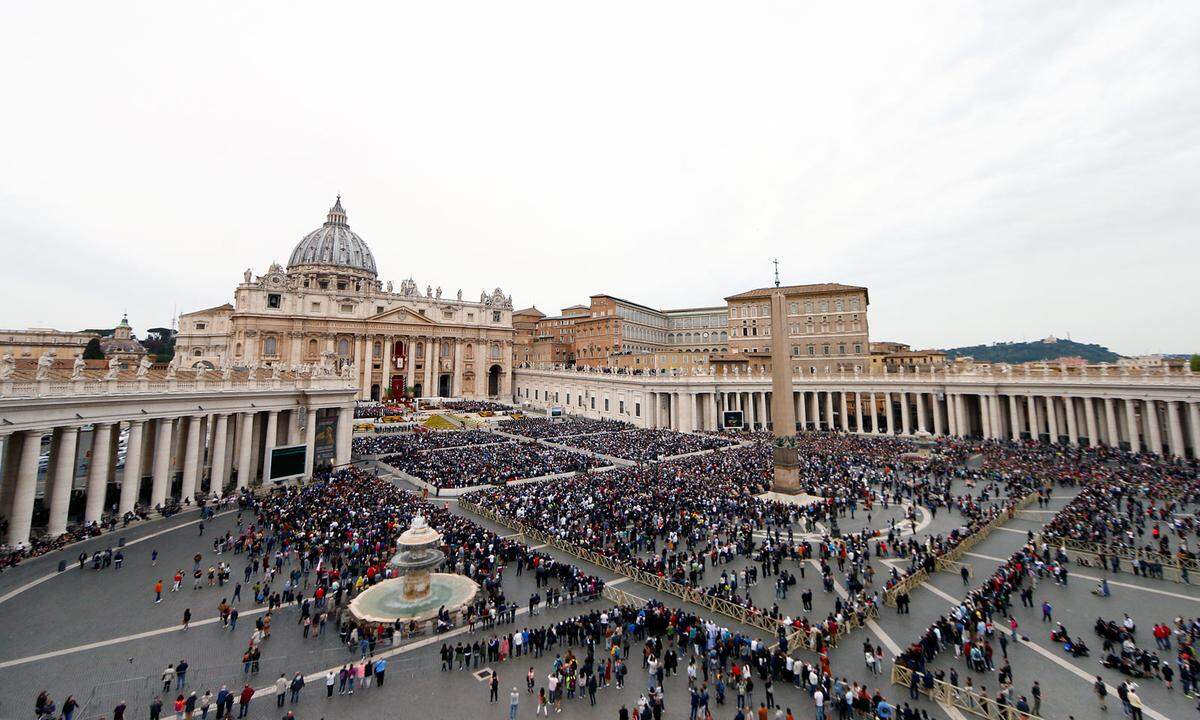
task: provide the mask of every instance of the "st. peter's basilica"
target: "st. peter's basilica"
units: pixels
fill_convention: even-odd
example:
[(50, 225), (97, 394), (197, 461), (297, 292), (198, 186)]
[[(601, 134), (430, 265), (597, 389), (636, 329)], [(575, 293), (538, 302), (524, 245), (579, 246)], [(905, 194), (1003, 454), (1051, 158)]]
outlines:
[(263, 276), (247, 269), (233, 296), (235, 302), (180, 315), (176, 352), (181, 367), (277, 367), (285, 369), (324, 365), (349, 366), (358, 375), (361, 399), (399, 396), (407, 387), (418, 396), (475, 397), (510, 395), (513, 348), (512, 300), (498, 288), (474, 301), (464, 300), (461, 289), (452, 297), (443, 297), (442, 287), (427, 286), (423, 293), (410, 276), (394, 291), (392, 282), (380, 282), (373, 254), (361, 237), (350, 229), (339, 195), (322, 226), (305, 236), (295, 247), (285, 269), (274, 263)]

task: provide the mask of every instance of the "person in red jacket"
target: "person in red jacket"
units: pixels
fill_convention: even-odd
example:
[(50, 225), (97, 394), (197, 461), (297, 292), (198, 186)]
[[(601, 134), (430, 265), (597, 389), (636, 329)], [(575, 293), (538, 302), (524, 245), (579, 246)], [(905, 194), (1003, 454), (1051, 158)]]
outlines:
[(254, 689), (248, 684), (246, 684), (240, 694), (239, 718), (243, 718), (247, 716), (250, 702), (254, 695)]

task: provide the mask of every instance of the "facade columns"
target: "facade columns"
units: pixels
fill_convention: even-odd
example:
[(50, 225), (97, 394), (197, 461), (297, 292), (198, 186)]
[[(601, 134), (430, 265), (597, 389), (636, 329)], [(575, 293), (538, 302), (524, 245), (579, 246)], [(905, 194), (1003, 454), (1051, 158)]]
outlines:
[(708, 421), (705, 426), (707, 430), (714, 431), (718, 430), (720, 425), (717, 401), (717, 393), (706, 393), (708, 412)]
[(1059, 444), (1059, 431), (1056, 402), (1056, 397), (1047, 395), (1044, 398), (1050, 443), (1055, 444)]
[(453, 355), (452, 396), (457, 397), (461, 397), (465, 395), (463, 385), (463, 354), (464, 350), (462, 340), (455, 339), (453, 342)]
[(814, 430), (818, 431), (821, 429), (820, 400), (820, 391), (813, 391), (811, 399), (811, 420), (813, 424)]
[(991, 398), (987, 395), (979, 394), (980, 417), (982, 432), (982, 437), (986, 440), (992, 438), (992, 415), (990, 405)]
[(142, 474), (142, 451), (145, 422), (138, 420), (130, 421), (125, 461), (120, 494), (118, 502), (118, 513), (122, 515), (133, 510), (136, 505), (140, 493)]
[(92, 457), (88, 476), (85, 505), (84, 524), (90, 524), (102, 520), (107, 485), (114, 425), (110, 423), (94, 423)]
[[(48, 490), (46, 494), (49, 499), (49, 517), (47, 534), (52, 537), (57, 537), (66, 532), (69, 507), (76, 467), (75, 463), (79, 428), (74, 426), (64, 426), (54, 430), (59, 437), (52, 447), (50, 460), (54, 475), (47, 473)], [(127, 451), (126, 464), (127, 469), (133, 461)], [(133, 451), (133, 430), (131, 426), (130, 443), (130, 450)], [(52, 481), (53, 487), (48, 486)]]
[(800, 429), (807, 430), (807, 413), (806, 392), (800, 391), (795, 394), (795, 412)]
[(836, 424), (834, 418), (833, 393), (831, 390), (824, 393), (825, 397), (824, 407), (825, 406), (826, 425), (827, 429), (831, 431), (836, 429)]
[(434, 397), (437, 395), (435, 383), (435, 373), (434, 364), (437, 357), (434, 346), (437, 340), (431, 337), (425, 341), (425, 353), (422, 394), (427, 397)]
[(892, 405), (890, 392), (884, 392), (883, 395), (887, 428), (887, 435), (895, 435), (895, 430), (894, 415)]
[(1030, 395), (1026, 397), (1027, 403), (1027, 407), (1029, 434), (1032, 440), (1036, 441), (1040, 439), (1040, 425), (1038, 416), (1035, 396)]
[(757, 415), (760, 429), (766, 430), (768, 419), (766, 409), (766, 392), (759, 392), (757, 395)]
[(965, 406), (965, 400), (963, 395), (960, 393), (954, 395), (955, 414), (958, 432), (959, 437), (968, 437), (970, 433), (970, 427), (967, 421), (967, 416)]
[(923, 432), (928, 432), (927, 419), (927, 415), (925, 405), (925, 393), (919, 393), (915, 394), (917, 413), (918, 431)]
[(1192, 402), (1187, 403), (1189, 429), (1191, 441), (1192, 455), (1193, 459), (1200, 457), (1200, 403)]
[(159, 418), (155, 420), (156, 428), (150, 504), (152, 508), (160, 505), (165, 502), (171, 484), (170, 471), (172, 428), (172, 420), (168, 418)]
[(872, 434), (881, 434), (879, 419), (877, 399), (877, 394), (874, 392), (870, 392), (870, 412), (872, 429), (871, 427)]
[(849, 432), (849, 427), (848, 407), (846, 393), (844, 390), (839, 393), (840, 427), (843, 432)]
[[(414, 387), (416, 383), (415, 368), (415, 343), (412, 337), (406, 338), (406, 352), (405, 356), (406, 370), (406, 374), (405, 389)], [(477, 383), (482, 374), (476, 371)], [(390, 369), (392, 362), (390, 358), (387, 360)], [(391, 382), (390, 377), (392, 370), (389, 369), (389, 383)]]
[(856, 430), (858, 434), (864, 434), (862, 407), (862, 393), (856, 392), (855, 395), (855, 404)]
[(931, 393), (930, 396), (933, 418), (933, 434), (937, 436), (942, 436), (946, 434), (942, 411), (942, 401), (938, 398), (936, 393)]
[(225, 414), (217, 414), (215, 419), (209, 487), (209, 493), (222, 494), (229, 477), (229, 466), (227, 462), (228, 422), (229, 416)]
[[(7, 439), (5, 444), (6, 464), (15, 468), (13, 490), (7, 538), (7, 544), (11, 546), (28, 545), (31, 527), (37, 479), (42, 432), (41, 430), (29, 430)], [(17, 450), (16, 437), (20, 437), (18, 457)]]
[(239, 414), (238, 425), (238, 463), (237, 488), (242, 489), (251, 486), (253, 469), (252, 460), (253, 429), (255, 412), (244, 412)]
[(900, 406), (901, 424), (902, 434), (908, 436), (912, 434), (911, 430), (910, 417), (908, 403), (908, 394), (904, 391), (900, 391), (898, 394)]
[(1130, 451), (1136, 453), (1141, 451), (1140, 433), (1137, 420), (1136, 401), (1128, 398), (1123, 400), (1125, 409), (1127, 429), (1129, 436)]
[(200, 432), (201, 418), (197, 416), (187, 417), (187, 435), (180, 498), (181, 502), (193, 497), (196, 490), (198, 471), (200, 444)]

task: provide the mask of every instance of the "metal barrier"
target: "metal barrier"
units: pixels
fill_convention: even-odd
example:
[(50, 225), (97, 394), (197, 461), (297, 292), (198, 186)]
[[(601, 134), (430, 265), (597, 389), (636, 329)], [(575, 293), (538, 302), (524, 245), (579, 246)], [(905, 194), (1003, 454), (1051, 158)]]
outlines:
[[(495, 523), (521, 533), (528, 539), (544, 544), (570, 555), (636, 581), (659, 592), (676, 597), (767, 633), (772, 637), (778, 637), (781, 631), (788, 633), (789, 627), (779, 620), (765, 615), (758, 609), (751, 609), (725, 599), (707, 594), (696, 588), (689, 587), (618, 561), (609, 556), (569, 543), (522, 522), (460, 498), (457, 507), (467, 510)], [(839, 629), (838, 633), (827, 641), (830, 646), (836, 645), (841, 638), (866, 622), (852, 615)], [(815, 651), (816, 639), (808, 639), (799, 646)], [(798, 630), (788, 634), (790, 645), (803, 632)], [(877, 610), (870, 606), (866, 612), (868, 617), (877, 616)]]
[[(1051, 540), (1039, 535), (1039, 540), (1061, 550), (1079, 555), (1087, 555), (1093, 557), (1097, 567), (1103, 567), (1107, 571), (1109, 567), (1108, 560), (1117, 557), (1131, 564), (1143, 561), (1156, 565), (1161, 569), (1163, 578), (1179, 583), (1191, 584), (1191, 573), (1200, 571), (1200, 561), (1194, 558), (1181, 557), (1131, 548), (1094, 543), (1063, 538), (1058, 538)], [(1099, 561), (1102, 554), (1106, 560), (1105, 564), (1101, 566)]]
[[(1021, 711), (1011, 705), (1001, 704), (986, 696), (935, 678), (931, 688), (925, 687), (925, 682), (918, 682), (918, 690), (936, 702), (953, 707), (990, 720), (1043, 720), (1040, 716)], [(892, 666), (891, 683), (907, 688), (911, 686), (913, 670), (895, 661)]]
[[(1038, 495), (1036, 490), (1023, 497), (976, 531), (966, 536), (952, 548), (934, 557), (935, 571), (943, 571), (960, 563), (960, 559), (972, 548), (984, 540), (997, 528), (1013, 519), (1016, 513), (1034, 501)], [(925, 582), (931, 574), (925, 568), (921, 568), (894, 585), (884, 589), (882, 593), (884, 603), (890, 607), (895, 607), (897, 596), (903, 592), (906, 593)]]

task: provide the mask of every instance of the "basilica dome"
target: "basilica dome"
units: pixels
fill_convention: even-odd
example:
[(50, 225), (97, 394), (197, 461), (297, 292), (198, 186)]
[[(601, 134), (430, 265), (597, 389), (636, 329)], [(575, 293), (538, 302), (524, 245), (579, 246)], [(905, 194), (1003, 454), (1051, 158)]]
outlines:
[(297, 245), (291, 254), (287, 267), (288, 271), (310, 269), (348, 271), (354, 274), (376, 278), (377, 272), (374, 257), (364, 241), (349, 228), (345, 211), (342, 206), (339, 195), (334, 205), (329, 211), (326, 222), (319, 228), (306, 235)]

